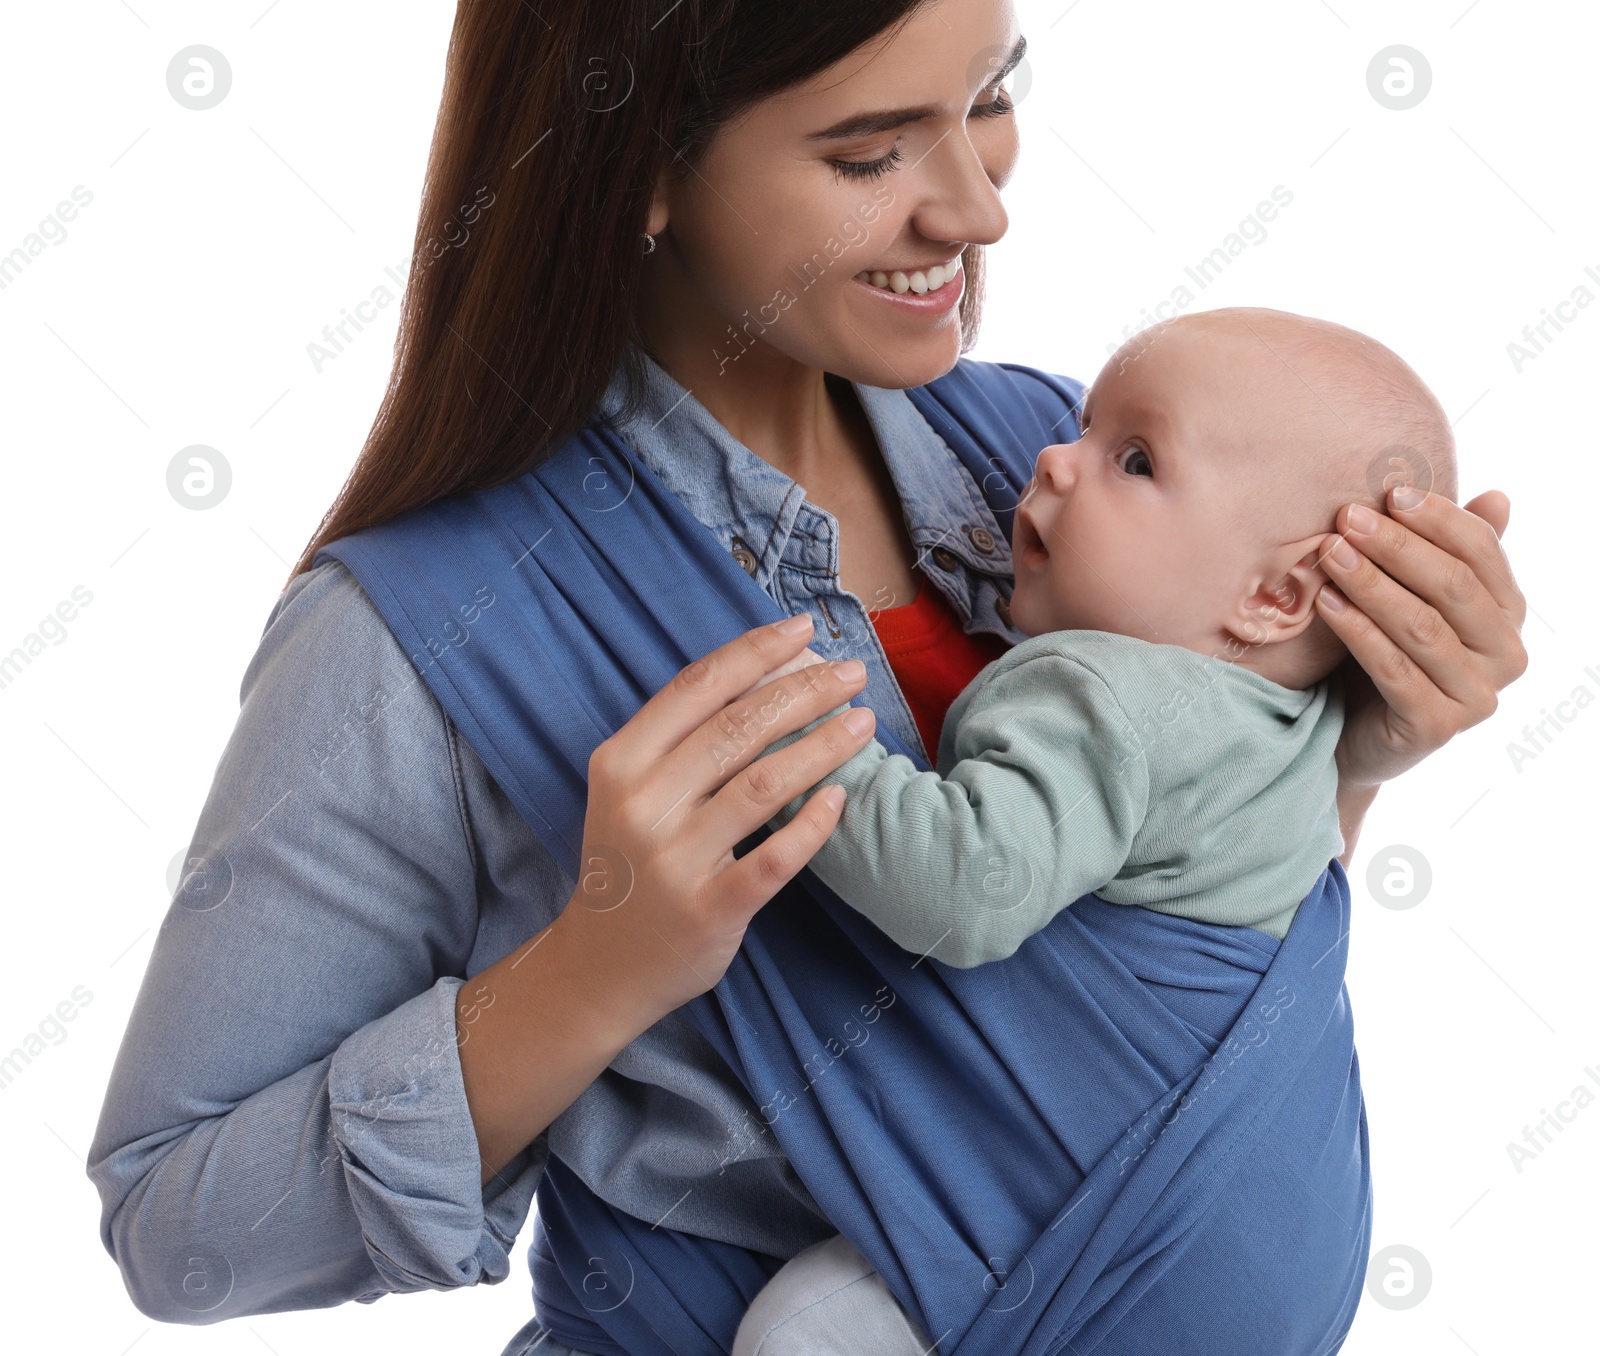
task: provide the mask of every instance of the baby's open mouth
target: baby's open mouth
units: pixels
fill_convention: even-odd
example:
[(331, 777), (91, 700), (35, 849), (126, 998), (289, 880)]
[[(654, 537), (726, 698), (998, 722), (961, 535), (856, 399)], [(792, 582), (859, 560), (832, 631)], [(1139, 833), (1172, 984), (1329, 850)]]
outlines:
[(1016, 545), (1017, 553), (1024, 563), (1035, 563), (1048, 559), (1049, 554), (1040, 535), (1035, 529), (1023, 509), (1019, 508), (1016, 517)]

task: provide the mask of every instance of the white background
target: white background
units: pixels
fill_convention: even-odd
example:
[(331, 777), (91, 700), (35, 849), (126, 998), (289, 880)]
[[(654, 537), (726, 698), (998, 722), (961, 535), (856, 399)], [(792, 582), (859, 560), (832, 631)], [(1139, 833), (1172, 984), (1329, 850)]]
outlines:
[[(1374, 334), (1410, 360), (1457, 421), (1464, 497), (1498, 486), (1514, 503), (1507, 545), (1529, 604), (1530, 667), (1494, 716), (1380, 795), (1350, 873), (1356, 902), (1350, 973), (1377, 1182), (1374, 1247), (1405, 1243), (1428, 1259), (1432, 1288), (1404, 1312), (1364, 1301), (1346, 1351), (1503, 1354), (1593, 1347), (1600, 1104), (1585, 1110), (1518, 1172), (1506, 1147), (1600, 1068), (1593, 846), (1598, 709), (1589, 707), (1519, 771), (1507, 744), (1579, 686), (1600, 697), (1591, 515), (1597, 484), (1589, 400), (1600, 338), (1600, 305), (1584, 312), (1519, 373), (1506, 348), (1600, 266), (1594, 146), (1600, 25), (1591, 6), (1478, 1), (1276, 0), (1214, 4), (1023, 0), (1029, 69), (1017, 79), (1024, 160), (1006, 195), (1013, 226), (991, 256), (989, 303), (977, 355), (1092, 377), (1112, 341), (1162, 299), (1279, 184), (1294, 201), (1191, 307), (1258, 303), (1329, 317)], [(531, 1312), (520, 1247), (509, 1284), (191, 1328), (153, 1324), (132, 1307), (97, 1237), (98, 1200), (82, 1169), (111, 1061), (169, 896), (168, 868), (188, 839), (237, 709), (238, 684), (280, 586), (363, 442), (389, 369), (395, 308), (318, 374), (306, 346), (407, 259), (453, 8), (451, 4), (78, 2), (6, 7), (0, 69), (7, 134), (0, 254), (20, 245), (80, 183), (94, 200), (0, 295), (7, 503), (0, 653), (17, 644), (78, 585), (94, 599), (0, 696), (12, 964), (0, 997), (0, 1052), (20, 1042), (80, 984), (93, 1001), (0, 1096), (0, 1133), (10, 1168), (0, 1270), (10, 1279), (7, 1327), (29, 1317), (64, 1350), (103, 1352), (495, 1351)], [(229, 97), (203, 114), (175, 103), (164, 78), (172, 54), (196, 42), (221, 49), (234, 70)], [(220, 448), (233, 469), (231, 494), (212, 511), (187, 511), (166, 490), (167, 463), (192, 442)], [(1393, 43), (1424, 53), (1433, 85), (1416, 107), (1395, 112), (1368, 92), (1368, 61)], [(1433, 885), (1413, 908), (1382, 908), (1366, 883), (1373, 856), (1397, 843), (1424, 855)]]

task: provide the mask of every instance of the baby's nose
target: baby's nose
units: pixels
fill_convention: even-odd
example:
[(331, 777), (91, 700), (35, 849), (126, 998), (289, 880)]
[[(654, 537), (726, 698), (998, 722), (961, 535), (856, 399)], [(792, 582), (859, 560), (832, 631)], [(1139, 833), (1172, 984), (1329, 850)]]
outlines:
[(1064, 489), (1070, 484), (1072, 477), (1072, 456), (1070, 444), (1054, 444), (1043, 449), (1036, 460), (1035, 482), (1041, 482), (1049, 488), (1059, 491)]

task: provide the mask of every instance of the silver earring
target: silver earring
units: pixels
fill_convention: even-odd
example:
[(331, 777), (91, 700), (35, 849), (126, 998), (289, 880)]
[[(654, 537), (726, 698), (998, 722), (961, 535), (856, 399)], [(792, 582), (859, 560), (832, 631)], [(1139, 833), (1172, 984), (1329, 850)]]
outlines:
[(647, 244), (642, 253), (646, 257), (656, 249), (656, 241), (654, 236), (646, 232), (644, 238)]

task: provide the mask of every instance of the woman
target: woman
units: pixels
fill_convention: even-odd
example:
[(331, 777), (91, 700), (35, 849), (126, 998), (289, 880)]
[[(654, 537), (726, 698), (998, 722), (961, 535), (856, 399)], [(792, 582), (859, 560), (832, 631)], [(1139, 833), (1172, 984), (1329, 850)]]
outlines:
[[(499, 1279), (547, 1163), (558, 1162), (617, 1210), (777, 1262), (836, 1233), (774, 1140), (740, 1078), (678, 1010), (727, 971), (750, 920), (831, 832), (839, 808), (818, 795), (790, 826), (730, 860), (772, 813), (853, 755), (874, 730), (833, 720), (744, 776), (767, 743), (861, 692), (907, 745), (926, 753), (946, 702), (979, 665), (1021, 636), (1009, 624), (1009, 539), (971, 477), (903, 394), (948, 372), (975, 336), (982, 250), (1007, 227), (999, 197), (1018, 150), (1003, 79), (1022, 51), (1015, 15), (1004, 0), (763, 5), (754, 0), (687, 0), (675, 6), (572, 1), (544, 6), (460, 4), (391, 388), (358, 466), (272, 613), (116, 1066), (89, 1165), (103, 1201), (102, 1236), (143, 1312), (188, 1323)], [(611, 845), (633, 870), (631, 908), (608, 910), (557, 864), (444, 712), (372, 604), (337, 560), (307, 569), (321, 547), (448, 497), (514, 481), (601, 411), (769, 596), (814, 624), (789, 640), (765, 628), (733, 641), (657, 695), (592, 760), (584, 841)], [(1341, 513), (1340, 529), (1360, 550), (1318, 607), (1376, 684), (1344, 736), (1339, 800), (1350, 846), (1378, 786), (1493, 710), (1496, 691), (1523, 670), (1522, 605), (1498, 542), (1506, 500), (1488, 494), (1462, 510), (1436, 497), (1367, 533)], [(750, 690), (809, 643), (829, 658), (859, 657), (865, 668), (782, 678), (786, 713), (732, 758), (715, 757)], [(946, 622), (952, 664), (919, 692), (912, 664), (887, 665), (890, 626)], [(463, 601), (473, 626), (499, 624), (493, 589)], [(535, 1321), (506, 1350), (564, 1351)]]

